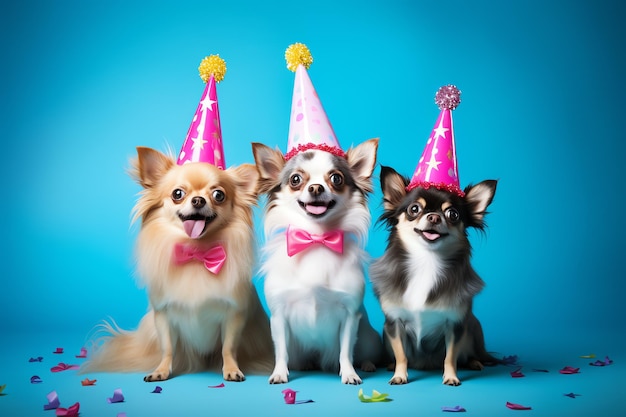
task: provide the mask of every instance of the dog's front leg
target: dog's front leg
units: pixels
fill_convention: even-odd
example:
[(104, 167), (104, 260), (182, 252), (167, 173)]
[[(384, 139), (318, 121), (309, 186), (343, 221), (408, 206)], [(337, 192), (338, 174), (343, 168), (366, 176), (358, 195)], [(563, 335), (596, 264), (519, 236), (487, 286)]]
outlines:
[(347, 384), (357, 385), (362, 383), (362, 380), (356, 372), (353, 365), (353, 351), (356, 339), (360, 314), (352, 314), (348, 312), (348, 313), (340, 331), (340, 356), (339, 354), (340, 374), (342, 379), (342, 383)]
[(288, 352), (287, 348), (288, 342), (287, 325), (282, 312), (276, 312), (271, 315), (270, 320), (272, 338), (274, 343), (275, 355), (275, 367), (269, 379), (269, 384), (279, 384), (288, 382), (288, 376), (289, 372), (288, 367)]
[(245, 376), (239, 368), (237, 361), (237, 350), (241, 340), (241, 336), (245, 323), (245, 313), (241, 311), (235, 311), (230, 314), (224, 326), (222, 341), (223, 373), (223, 378), (227, 381), (241, 382), (245, 380)]
[(461, 339), (460, 335), (457, 335), (458, 327), (447, 331), (445, 338), (446, 352), (444, 363), (443, 384), (454, 386), (458, 386), (462, 384), (457, 375), (457, 367), (458, 349), (459, 347), (457, 341)]
[(404, 329), (398, 320), (394, 320), (386, 319), (384, 326), (384, 330), (392, 348), (395, 360), (395, 368), (393, 377), (390, 379), (389, 384), (396, 385), (404, 384), (408, 383), (408, 361), (405, 352), (403, 342), (404, 336)]
[(144, 381), (148, 382), (165, 380), (169, 378), (172, 370), (173, 350), (173, 343), (171, 331), (167, 316), (164, 311), (154, 311), (154, 316), (156, 332), (161, 351), (161, 362), (152, 373), (144, 377)]

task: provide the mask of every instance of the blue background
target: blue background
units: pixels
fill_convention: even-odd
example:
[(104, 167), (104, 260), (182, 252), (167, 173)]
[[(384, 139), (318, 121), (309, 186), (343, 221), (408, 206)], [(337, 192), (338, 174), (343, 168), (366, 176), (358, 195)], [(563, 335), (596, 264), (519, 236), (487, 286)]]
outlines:
[[(459, 169), (462, 186), (490, 178), (500, 179), (485, 235), (471, 233), (475, 267), (488, 285), (475, 301), (475, 312), (482, 321), (489, 349), (559, 370), (589, 352), (612, 355), (616, 363), (607, 369), (583, 368), (588, 372), (616, 373), (626, 355), (623, 255), (625, 226), (623, 204), (625, 135), (624, 26), (626, 7), (617, 1), (395, 1), (144, 2), (6, 1), (0, 6), (2, 163), (0, 169), (4, 192), (0, 218), (3, 245), (0, 299), (2, 346), (0, 384), (8, 383), (0, 410), (27, 410), (26, 399), (34, 399), (39, 411), (47, 393), (63, 384), (35, 389), (25, 382), (32, 374), (25, 357), (51, 352), (58, 345), (77, 352), (94, 325), (110, 315), (124, 328), (133, 328), (147, 308), (146, 293), (135, 284), (132, 253), (137, 227), (130, 225), (130, 212), (139, 189), (125, 172), (137, 146), (179, 150), (203, 89), (196, 67), (205, 55), (217, 53), (227, 61), (228, 71), (218, 91), (227, 166), (253, 161), (250, 142), (257, 141), (286, 150), (293, 77), (284, 64), (284, 49), (293, 42), (305, 42), (315, 58), (310, 75), (343, 148), (380, 136), (378, 162), (411, 176), (438, 114), (433, 95), (441, 85), (452, 83), (462, 89), (462, 102), (454, 114)], [(415, 412), (416, 402), (398, 400), (433, 390), (427, 398), (442, 398), (421, 411), (438, 414), (452, 391), (467, 404), (510, 383), (507, 369), (496, 368), (483, 374), (468, 373), (469, 381), (458, 389), (438, 386), (439, 375), (431, 374), (404, 387), (386, 387), (387, 373), (376, 373), (363, 387), (390, 391), (395, 402), (375, 405), (378, 411)], [(552, 373), (549, 379), (520, 385), (511, 392), (527, 394), (536, 415), (556, 415), (564, 402), (567, 412), (609, 411), (611, 400), (618, 398), (616, 386), (600, 375), (579, 386), (601, 390), (597, 398), (586, 394), (570, 403), (541, 396), (543, 383), (554, 386), (561, 380)], [(341, 387), (330, 393), (319, 392), (314, 405), (302, 405), (298, 412), (325, 413), (322, 396), (337, 395), (332, 407), (369, 411), (356, 401), (355, 387)], [(302, 393), (340, 384), (336, 376), (304, 374), (296, 380)], [(367, 248), (373, 258), (383, 252), (387, 233), (373, 223)], [(375, 327), (382, 329), (383, 316), (369, 286), (365, 303)], [(272, 390), (280, 405), (280, 387), (268, 387), (264, 377), (252, 377), (244, 390)], [(508, 412), (499, 399), (493, 404), (480, 400), (473, 406), (485, 415)], [(139, 376), (102, 375), (103, 380), (132, 382), (145, 392)], [(374, 220), (381, 212), (378, 178), (370, 204)], [(204, 377), (195, 374), (167, 381), (173, 389)], [(81, 415), (98, 415), (86, 398)], [(47, 371), (55, 359), (47, 355), (46, 377), (61, 378)], [(168, 408), (164, 404), (148, 414), (156, 415)], [(238, 411), (255, 405), (237, 403)]]

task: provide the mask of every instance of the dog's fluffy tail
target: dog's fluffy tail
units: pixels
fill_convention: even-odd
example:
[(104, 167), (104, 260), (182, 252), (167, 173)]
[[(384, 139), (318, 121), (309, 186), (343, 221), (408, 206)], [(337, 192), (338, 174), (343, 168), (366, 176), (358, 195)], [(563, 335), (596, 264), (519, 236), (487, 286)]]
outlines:
[(158, 344), (153, 312), (149, 311), (142, 319), (137, 329), (133, 331), (128, 331), (120, 329), (115, 322), (105, 322), (98, 326), (91, 343), (92, 347), (92, 353), (89, 360), (81, 366), (80, 373), (93, 372), (148, 372), (156, 368), (160, 361), (160, 350)]

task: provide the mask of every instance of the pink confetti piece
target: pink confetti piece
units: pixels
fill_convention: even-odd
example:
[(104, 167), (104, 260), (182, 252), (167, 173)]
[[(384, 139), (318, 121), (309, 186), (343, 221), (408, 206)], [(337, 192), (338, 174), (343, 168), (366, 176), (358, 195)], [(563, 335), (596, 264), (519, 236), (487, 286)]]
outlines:
[(86, 358), (87, 356), (87, 349), (84, 347), (83, 346), (80, 350), (80, 353), (77, 355), (74, 356), (77, 358)]
[(445, 407), (447, 406), (441, 407), (443, 412), (466, 412), (466, 409), (458, 405), (457, 406), (451, 407)]
[(49, 410), (56, 409), (60, 406), (60, 402), (58, 398), (56, 391), (53, 391), (48, 394), (47, 395), (48, 404), (44, 404), (43, 407), (44, 410)]
[(286, 404), (299, 404), (310, 403), (314, 402), (314, 401), (310, 399), (306, 400), (300, 400), (296, 401), (296, 393), (298, 392), (291, 389), (286, 389), (282, 391), (282, 392), (284, 396), (284, 400)]
[(124, 396), (123, 396), (121, 388), (117, 388), (119, 389), (115, 389), (114, 392), (113, 396), (109, 398), (107, 398), (107, 402), (109, 403), (113, 403), (124, 402)]
[(574, 399), (578, 396), (581, 396), (581, 394), (569, 393), (563, 395)]
[(39, 376), (35, 375), (31, 377), (30, 380), (31, 383), (34, 384), (42, 383), (43, 381)]
[(596, 360), (596, 361), (589, 364), (592, 366), (597, 366), (601, 367), (610, 365), (614, 362), (607, 356), (606, 356), (604, 361), (600, 360)]
[(513, 410), (530, 410), (533, 408), (526, 406), (524, 406), (522, 405), (509, 402), (506, 402), (506, 407)]
[(155, 393), (160, 394), (162, 391), (162, 387), (158, 386), (156, 386), (154, 390), (150, 393)]
[(209, 386), (207, 387), (209, 388), (224, 388), (225, 386), (225, 385), (223, 382), (217, 385)]
[(520, 367), (515, 370), (510, 372), (511, 377), (516, 378), (521, 378), (526, 376), (521, 372), (522, 367)]
[(41, 362), (43, 361), (43, 357), (40, 356), (35, 358), (31, 357), (29, 360), (30, 363), (37, 362)]
[(51, 372), (59, 372), (69, 370), (76, 370), (80, 368), (80, 366), (79, 365), (75, 365), (67, 364), (61, 362), (57, 365), (51, 368)]
[(51, 352), (54, 354), (62, 354), (64, 353), (64, 349), (60, 347), (57, 347), (55, 351)]
[(56, 409), (56, 416), (63, 417), (74, 417), (78, 416), (79, 412), (80, 405), (78, 401), (67, 409), (60, 407)]
[(518, 357), (517, 355), (509, 355), (511, 356), (506, 356), (501, 359), (501, 363), (505, 365), (517, 365)]
[(566, 366), (560, 370), (559, 373), (564, 374), (575, 374), (579, 373), (580, 368), (575, 368), (570, 366)]
[(85, 379), (81, 381), (81, 385), (84, 386), (93, 386), (96, 384), (97, 380), (91, 380), (87, 378), (85, 378)]

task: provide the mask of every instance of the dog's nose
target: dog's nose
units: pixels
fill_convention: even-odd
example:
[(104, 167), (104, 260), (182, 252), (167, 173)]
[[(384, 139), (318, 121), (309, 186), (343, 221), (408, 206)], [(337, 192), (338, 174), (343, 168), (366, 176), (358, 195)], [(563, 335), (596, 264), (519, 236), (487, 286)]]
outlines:
[(324, 187), (320, 184), (313, 184), (308, 187), (308, 189), (309, 193), (316, 196), (324, 192)]
[(434, 224), (438, 224), (441, 222), (441, 218), (438, 214), (434, 213), (430, 213), (427, 215), (427, 219), (430, 223)]
[(203, 197), (195, 196), (197, 197), (193, 197), (191, 201), (193, 207), (198, 209), (203, 207), (206, 205), (206, 201)]

